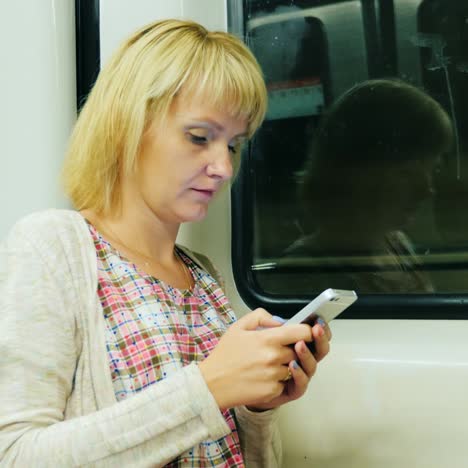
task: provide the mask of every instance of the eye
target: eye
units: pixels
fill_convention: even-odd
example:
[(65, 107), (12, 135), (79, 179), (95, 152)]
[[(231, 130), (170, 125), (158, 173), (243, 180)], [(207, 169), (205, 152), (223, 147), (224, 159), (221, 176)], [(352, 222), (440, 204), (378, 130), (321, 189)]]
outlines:
[(237, 152), (237, 146), (233, 145), (228, 145), (228, 149), (231, 154), (236, 154)]
[(198, 145), (204, 145), (208, 142), (208, 138), (207, 136), (199, 135), (193, 134), (195, 133), (188, 132), (187, 136), (192, 143)]

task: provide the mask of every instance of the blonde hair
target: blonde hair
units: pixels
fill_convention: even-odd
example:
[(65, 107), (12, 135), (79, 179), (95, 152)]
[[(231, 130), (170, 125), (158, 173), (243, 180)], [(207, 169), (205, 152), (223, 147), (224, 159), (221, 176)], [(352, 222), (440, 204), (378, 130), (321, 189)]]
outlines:
[(135, 169), (141, 138), (148, 124), (155, 119), (164, 119), (175, 96), (182, 90), (188, 95), (202, 95), (207, 104), (227, 111), (232, 117), (245, 119), (248, 126), (247, 130), (250, 138), (260, 125), (266, 112), (267, 94), (261, 70), (254, 56), (242, 41), (229, 33), (207, 31), (203, 26), (191, 21), (165, 20), (152, 23), (140, 29), (130, 37), (118, 48), (100, 74), (80, 114), (71, 137), (63, 171), (64, 186), (76, 209), (93, 209), (102, 214), (120, 205), (121, 185), (121, 174), (128, 174)]

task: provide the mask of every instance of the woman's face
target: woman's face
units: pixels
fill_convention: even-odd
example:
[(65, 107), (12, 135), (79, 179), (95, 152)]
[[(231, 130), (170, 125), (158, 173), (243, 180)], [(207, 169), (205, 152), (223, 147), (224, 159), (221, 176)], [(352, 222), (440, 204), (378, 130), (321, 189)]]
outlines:
[(210, 202), (226, 181), (230, 179), (233, 173), (233, 158), (240, 156), (234, 154), (236, 145), (246, 138), (247, 122), (241, 119), (234, 118), (220, 110), (212, 107), (203, 102), (203, 97), (192, 98), (182, 93), (174, 99), (167, 116), (162, 122), (152, 121), (143, 136), (136, 173), (129, 183), (131, 203), (139, 204), (139, 209), (148, 210), (158, 217), (164, 223), (177, 224), (182, 222), (202, 220), (205, 216)]

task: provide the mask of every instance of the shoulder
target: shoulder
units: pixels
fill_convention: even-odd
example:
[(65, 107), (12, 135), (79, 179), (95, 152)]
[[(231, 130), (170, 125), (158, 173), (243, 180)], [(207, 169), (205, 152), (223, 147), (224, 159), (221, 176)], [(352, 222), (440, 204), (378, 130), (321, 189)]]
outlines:
[(31, 213), (21, 218), (13, 225), (7, 237), (7, 241), (17, 240), (19, 239), (24, 240), (28, 239), (33, 244), (39, 244), (43, 246), (46, 244), (52, 245), (56, 242), (64, 242), (68, 238), (81, 238), (86, 231), (86, 225), (84, 220), (79, 213), (73, 210), (55, 209), (50, 209)]
[(73, 210), (59, 209), (49, 209), (31, 213), (19, 219), (13, 226), (12, 231), (15, 232), (21, 232), (25, 230), (38, 229), (41, 231), (46, 230), (50, 230), (51, 226), (58, 227), (56, 226), (61, 226), (65, 228), (79, 224), (81, 216), (79, 213)]
[(94, 243), (85, 220), (78, 212), (71, 210), (62, 210), (54, 209), (32, 213), (18, 220), (10, 231), (7, 237), (0, 245), (0, 272), (5, 271), (7, 276), (15, 277), (36, 275), (36, 282), (42, 284), (47, 276), (56, 286), (60, 285), (61, 289), (73, 289), (73, 285), (78, 285), (81, 291), (92, 293), (97, 282), (96, 254)]
[(20, 219), (14, 224), (6, 238), (2, 243), (3, 250), (11, 255), (22, 251), (25, 262), (34, 258), (40, 259), (50, 265), (61, 266), (66, 269), (78, 259), (84, 260), (91, 266), (95, 256), (94, 245), (84, 218), (78, 212), (71, 210), (50, 209), (29, 214)]

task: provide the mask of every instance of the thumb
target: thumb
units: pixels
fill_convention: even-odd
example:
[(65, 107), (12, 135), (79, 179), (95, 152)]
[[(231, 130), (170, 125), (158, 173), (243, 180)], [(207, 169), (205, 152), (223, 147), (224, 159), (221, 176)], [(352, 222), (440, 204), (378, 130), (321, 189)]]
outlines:
[(264, 328), (268, 328), (281, 326), (286, 321), (280, 317), (273, 316), (265, 310), (261, 308), (258, 308), (242, 317), (242, 318), (238, 320), (237, 325), (241, 328), (245, 330), (256, 330)]

